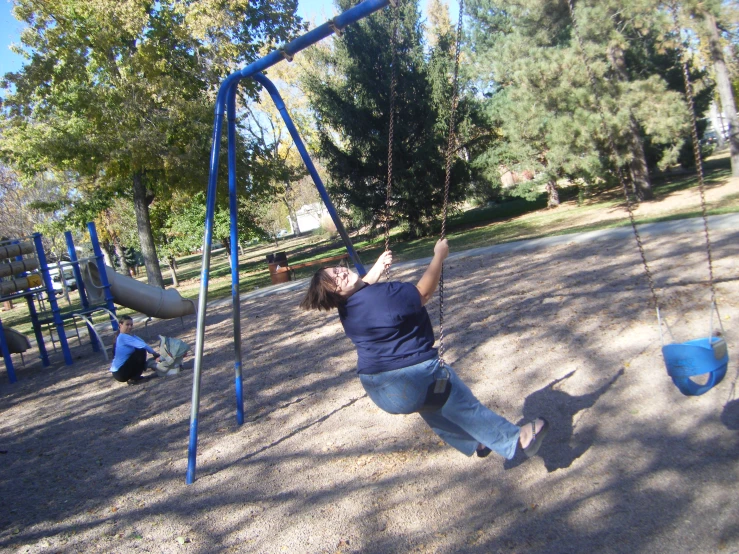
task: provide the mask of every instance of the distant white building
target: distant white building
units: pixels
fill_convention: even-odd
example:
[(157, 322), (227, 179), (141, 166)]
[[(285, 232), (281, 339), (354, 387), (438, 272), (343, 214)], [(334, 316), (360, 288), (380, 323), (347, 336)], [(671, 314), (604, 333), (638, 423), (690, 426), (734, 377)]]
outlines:
[(711, 123), (711, 127), (717, 134), (719, 138), (719, 144), (722, 145), (724, 141), (728, 139), (729, 134), (728, 123), (728, 119), (724, 113), (718, 109), (716, 102), (711, 102), (708, 117)]
[[(305, 205), (296, 211), (297, 224), (301, 232), (311, 231), (320, 227), (322, 218), (328, 215), (328, 212), (323, 203), (318, 202), (311, 204)], [(294, 234), (296, 230), (293, 227), (292, 221), (290, 221), (291, 231)]]

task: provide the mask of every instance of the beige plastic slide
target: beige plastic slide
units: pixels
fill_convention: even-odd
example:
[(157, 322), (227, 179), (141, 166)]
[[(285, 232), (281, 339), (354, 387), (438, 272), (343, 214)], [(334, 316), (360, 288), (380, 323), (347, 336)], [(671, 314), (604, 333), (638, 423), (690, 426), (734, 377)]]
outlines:
[(26, 336), (10, 328), (4, 328), (5, 337), (7, 342), (8, 349), (11, 354), (16, 353), (25, 353), (31, 346), (29, 340)]
[[(105, 266), (106, 274), (111, 287), (110, 289), (114, 302), (149, 316), (164, 319), (176, 318), (195, 313), (195, 302), (188, 299), (183, 299), (176, 289), (163, 289), (142, 283), (128, 276), (117, 273), (110, 267)], [(105, 298), (98, 267), (94, 259), (81, 264), (82, 275), (90, 302), (95, 304), (103, 302)]]

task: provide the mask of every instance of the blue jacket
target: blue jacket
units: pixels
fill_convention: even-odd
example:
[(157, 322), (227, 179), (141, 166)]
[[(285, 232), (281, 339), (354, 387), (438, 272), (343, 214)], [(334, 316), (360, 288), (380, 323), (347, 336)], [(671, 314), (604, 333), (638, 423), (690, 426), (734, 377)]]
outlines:
[(110, 370), (110, 372), (115, 372), (126, 362), (136, 349), (144, 349), (153, 355), (157, 353), (141, 339), (136, 336), (123, 333), (120, 333), (116, 340), (115, 353)]

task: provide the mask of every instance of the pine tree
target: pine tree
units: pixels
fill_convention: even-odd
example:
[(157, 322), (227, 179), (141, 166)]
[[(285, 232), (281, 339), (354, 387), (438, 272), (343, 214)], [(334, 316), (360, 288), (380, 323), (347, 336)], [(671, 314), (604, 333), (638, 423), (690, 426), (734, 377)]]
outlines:
[[(551, 191), (558, 179), (579, 177), (591, 182), (612, 176), (613, 163), (617, 163), (625, 169), (640, 197), (647, 198), (652, 194), (643, 144), (646, 140), (661, 151), (660, 165), (674, 164), (680, 147), (688, 135), (688, 116), (681, 93), (671, 91), (665, 79), (656, 72), (646, 74), (632, 63), (649, 50), (643, 44), (656, 39), (643, 24), (663, 15), (651, 0), (599, 1), (582, 0), (574, 3), (577, 27), (573, 24), (567, 1), (524, 0), (514, 5), (493, 0), (472, 0), (471, 10), (474, 27), (473, 46), (478, 56), (475, 66), (479, 80), (488, 85), (490, 92), (487, 106), (490, 119), (499, 124), (504, 140), (492, 148), (479, 160), (491, 178), (501, 164), (517, 170), (528, 169), (537, 175), (537, 180), (519, 187), (519, 194), (532, 195), (545, 183)], [(614, 162), (609, 146), (609, 136), (615, 141), (618, 157)], [(576, 38), (576, 32), (581, 36), (584, 51)]]
[[(317, 72), (304, 76), (303, 82), (317, 116), (321, 154), (330, 175), (329, 190), (340, 206), (357, 214), (360, 222), (376, 226), (381, 222), (385, 207), (386, 196), (392, 43), (393, 9), (387, 9), (344, 30), (342, 37), (334, 40), (332, 47), (311, 50)], [(431, 82), (429, 57), (424, 51), (420, 16), (416, 1), (403, 1), (398, 7), (397, 76), (396, 115), (394, 125), (392, 203), (391, 216), (406, 224), (411, 237), (430, 231), (430, 222), (439, 215), (443, 199), (446, 128), (439, 106), (449, 101), (449, 76), (445, 73), (446, 91)], [(450, 193), (452, 202), (462, 197), (466, 162), (457, 157)], [(340, 0), (339, 5), (342, 10), (350, 7), (349, 0)]]

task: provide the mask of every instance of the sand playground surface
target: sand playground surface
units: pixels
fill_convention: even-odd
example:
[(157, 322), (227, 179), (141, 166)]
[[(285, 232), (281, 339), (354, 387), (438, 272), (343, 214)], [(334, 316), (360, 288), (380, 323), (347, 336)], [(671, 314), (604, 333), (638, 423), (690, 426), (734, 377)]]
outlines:
[[(633, 238), (564, 243), (546, 248), (454, 258), (447, 263), (445, 317), (447, 359), (484, 403), (516, 424), (539, 415), (548, 418), (553, 428), (534, 459), (468, 458), (441, 443), (417, 415), (391, 417), (372, 405), (353, 372), (357, 358), (335, 315), (307, 313), (298, 309), (303, 290), (244, 300), (241, 305), (246, 423), (238, 427), (235, 414), (232, 316), (229, 303), (209, 308), (202, 382), (196, 483), (185, 486), (192, 379), (192, 357), (180, 376), (155, 379), (135, 387), (112, 380), (101, 354), (72, 340), (74, 365), (66, 367), (59, 352), (46, 369), (31, 351), (23, 368), (17, 360), (18, 383), (9, 386), (5, 372), (0, 373), (0, 551), (21, 553), (124, 552), (185, 553), (245, 552), (268, 553), (484, 553), (739, 552), (739, 402), (735, 388), (739, 365), (739, 233), (739, 229), (712, 232), (712, 251), (720, 313), (731, 358), (725, 380), (701, 397), (684, 397), (666, 375), (647, 283)], [(664, 316), (679, 341), (708, 335), (710, 290), (703, 235), (691, 233), (644, 237)], [(195, 346), (195, 317), (149, 324), (149, 343), (156, 347), (158, 334), (178, 337)], [(392, 272), (395, 279), (417, 281), (424, 268), (410, 266)], [(432, 320), (438, 323), (438, 299), (429, 304)], [(142, 323), (134, 331), (146, 339)]]

